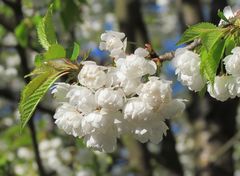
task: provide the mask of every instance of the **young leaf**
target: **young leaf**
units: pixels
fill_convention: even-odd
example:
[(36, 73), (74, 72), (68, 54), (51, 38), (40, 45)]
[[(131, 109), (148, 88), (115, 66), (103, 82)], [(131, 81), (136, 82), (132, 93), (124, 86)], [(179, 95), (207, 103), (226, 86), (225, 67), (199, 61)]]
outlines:
[(229, 21), (225, 16), (223, 12), (219, 9), (217, 14), (220, 18), (226, 22), (231, 23)]
[(38, 54), (35, 56), (34, 63), (36, 67), (42, 66), (41, 65), (44, 61), (44, 56), (42, 54)]
[(230, 55), (232, 50), (236, 45), (234, 38), (234, 36), (231, 36), (227, 37), (227, 38), (225, 42), (226, 47), (225, 52), (226, 55)]
[(218, 40), (220, 40), (223, 35), (224, 34), (222, 30), (218, 29), (220, 30), (209, 31), (209, 32), (202, 33), (200, 37), (201, 39), (201, 43), (205, 46), (208, 51), (210, 51), (214, 45)]
[(52, 11), (53, 5), (50, 5), (50, 6), (46, 14), (40, 22), (37, 28), (37, 32), (40, 44), (41, 44), (44, 49), (48, 50), (48, 48), (52, 45), (57, 43), (56, 35), (55, 32), (52, 20)]
[(78, 60), (76, 59), (78, 58), (80, 51), (80, 45), (78, 43), (74, 42), (74, 44), (73, 48), (71, 48), (67, 49), (67, 52), (66, 57), (70, 59), (72, 61)]
[(22, 92), (21, 96), (21, 100), (19, 106), (20, 115), (21, 123), (21, 131), (27, 123), (28, 121), (31, 117), (38, 104), (42, 98), (48, 90), (53, 83), (61, 76), (62, 76), (62, 72), (58, 72), (53, 70), (54, 69), (50, 69), (49, 71), (39, 75), (32, 80), (24, 89)]
[(183, 34), (181, 38), (178, 42), (177, 45), (179, 45), (192, 41), (197, 38), (199, 38), (201, 34), (212, 31), (218, 30), (220, 29), (213, 24), (211, 23), (200, 23), (189, 27)]
[(220, 40), (212, 47), (211, 51), (206, 51), (208, 50), (204, 47), (201, 48), (201, 54), (200, 52), (201, 58), (201, 63), (200, 68), (202, 73), (206, 78), (206, 79), (210, 81), (210, 83), (214, 83), (214, 81), (219, 64), (222, 57), (223, 56), (225, 47), (224, 40)]
[(50, 60), (64, 58), (66, 57), (66, 53), (65, 49), (60, 45), (58, 44), (54, 44), (50, 46), (47, 52), (43, 54), (44, 58), (45, 61)]

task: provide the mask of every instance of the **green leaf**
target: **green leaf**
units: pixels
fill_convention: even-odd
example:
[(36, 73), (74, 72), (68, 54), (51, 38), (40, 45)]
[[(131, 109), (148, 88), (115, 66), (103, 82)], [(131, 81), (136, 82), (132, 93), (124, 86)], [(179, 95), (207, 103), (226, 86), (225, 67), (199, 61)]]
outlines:
[(231, 36), (227, 37), (227, 38), (225, 42), (226, 47), (225, 52), (226, 55), (230, 55), (232, 50), (236, 45), (234, 38), (234, 36)]
[(199, 38), (201, 34), (212, 31), (218, 30), (220, 29), (213, 24), (211, 23), (200, 23), (189, 27), (183, 34), (181, 38), (178, 42), (177, 45), (179, 45), (192, 41), (197, 38)]
[(32, 80), (29, 84), (25, 86), (24, 90), (22, 91), (21, 98), (19, 106), (20, 115), (21, 123), (21, 132), (31, 117), (37, 106), (40, 101), (45, 94), (54, 82), (61, 76), (62, 76), (62, 72), (57, 71), (53, 69), (49, 69), (49, 71), (39, 75)]
[(225, 16), (223, 12), (219, 9), (217, 14), (220, 18), (226, 22), (231, 23), (229, 21)]
[(78, 43), (74, 42), (74, 46), (71, 48), (67, 49), (67, 52), (66, 57), (70, 59), (72, 61), (73, 61), (77, 60), (78, 57), (80, 52), (80, 45)]
[(210, 51), (214, 45), (218, 40), (220, 40), (223, 35), (224, 34), (222, 30), (218, 29), (220, 30), (216, 30), (202, 33), (200, 37), (201, 39), (201, 43), (205, 46), (208, 51)]
[(26, 47), (28, 43), (28, 30), (27, 26), (23, 20), (15, 29), (14, 31), (16, 38), (18, 42), (22, 47)]
[(54, 44), (57, 44), (57, 41), (55, 32), (52, 20), (52, 11), (53, 5), (50, 5), (50, 6), (46, 14), (40, 22), (37, 28), (37, 32), (40, 44), (41, 44), (44, 49), (48, 50), (49, 47)]
[(66, 57), (66, 52), (63, 46), (62, 46), (58, 44), (54, 44), (50, 46), (47, 52), (43, 54), (45, 62), (46, 60), (50, 60), (64, 58)]
[(224, 53), (225, 46), (225, 42), (224, 40), (220, 40), (211, 48), (213, 49), (209, 51), (204, 47), (201, 48), (201, 54), (200, 52), (201, 58), (201, 62), (200, 66), (201, 72), (206, 78), (206, 79), (210, 81), (210, 83), (214, 83), (214, 81), (216, 74), (217, 70), (219, 66), (220, 61)]
[(38, 54), (35, 56), (34, 63), (36, 67), (41, 66), (41, 65), (44, 61), (44, 56), (42, 54)]

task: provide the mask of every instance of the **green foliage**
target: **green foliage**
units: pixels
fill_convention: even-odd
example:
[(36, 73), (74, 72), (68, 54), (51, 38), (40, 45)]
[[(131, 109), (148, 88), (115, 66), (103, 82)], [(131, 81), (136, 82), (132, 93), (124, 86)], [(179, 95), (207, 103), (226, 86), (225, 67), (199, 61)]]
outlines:
[(219, 9), (217, 15), (223, 20), (226, 22), (230, 23), (229, 20), (225, 17), (224, 13), (220, 10)]
[(178, 42), (177, 45), (178, 45), (182, 44), (187, 43), (194, 40), (195, 39), (199, 38), (202, 34), (210, 32), (214, 32), (219, 30), (222, 29), (217, 27), (213, 24), (209, 23), (200, 23), (189, 27), (183, 34), (181, 38)]
[(78, 58), (80, 51), (80, 45), (78, 43), (74, 42), (74, 44), (73, 48), (71, 48), (67, 49), (67, 53), (66, 57), (68, 58), (72, 61), (78, 60), (76, 59)]
[(205, 32), (200, 35), (201, 41), (201, 42), (205, 48), (209, 51), (211, 50), (215, 43), (219, 41), (223, 35), (224, 34), (222, 30), (215, 30), (213, 31)]
[(225, 41), (221, 39), (214, 45), (210, 51), (207, 50), (206, 47), (202, 47), (201, 50), (201, 63), (200, 68), (202, 73), (206, 78), (206, 79), (210, 81), (210, 83), (213, 83), (216, 75), (217, 70), (219, 66), (220, 61), (223, 56), (225, 48)]
[(21, 123), (21, 131), (27, 123), (36, 108), (37, 105), (48, 90), (53, 83), (64, 73), (56, 70), (49, 67), (48, 71), (45, 70), (45, 72), (37, 76), (27, 85), (25, 87), (22, 92), (19, 107)]
[(25, 22), (23, 20), (15, 29), (15, 35), (18, 42), (22, 47), (26, 47), (28, 43), (28, 28)]
[(53, 5), (50, 5), (50, 6), (46, 14), (40, 22), (37, 28), (37, 31), (40, 44), (41, 44), (44, 49), (48, 50), (51, 45), (56, 44), (57, 44), (57, 41), (55, 32), (52, 20), (52, 11)]
[(232, 49), (236, 46), (236, 43), (234, 39), (234, 36), (230, 36), (226, 38), (225, 44), (226, 48), (225, 53), (227, 55), (231, 54)]
[(66, 52), (64, 48), (61, 45), (57, 44), (53, 44), (55, 45), (51, 45), (46, 53), (43, 54), (44, 58), (45, 61), (50, 60), (64, 58), (66, 57)]

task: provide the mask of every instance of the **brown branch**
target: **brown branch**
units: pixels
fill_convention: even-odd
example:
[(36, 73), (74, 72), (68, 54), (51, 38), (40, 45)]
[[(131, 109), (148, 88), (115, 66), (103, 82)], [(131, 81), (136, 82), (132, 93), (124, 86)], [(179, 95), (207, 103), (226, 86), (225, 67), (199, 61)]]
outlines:
[[(157, 59), (161, 62), (171, 60), (173, 59), (175, 55), (175, 51), (170, 51), (172, 52), (168, 52), (162, 55), (159, 55)], [(187, 48), (185, 49), (192, 50), (201, 44), (201, 42), (198, 38), (197, 40), (195, 40), (184, 48)]]

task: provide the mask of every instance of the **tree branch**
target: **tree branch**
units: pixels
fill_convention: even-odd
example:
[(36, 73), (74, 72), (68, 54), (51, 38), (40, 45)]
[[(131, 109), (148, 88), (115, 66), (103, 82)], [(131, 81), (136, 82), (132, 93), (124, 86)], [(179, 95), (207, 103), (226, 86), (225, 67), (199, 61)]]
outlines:
[[(172, 52), (168, 52), (162, 55), (159, 55), (157, 59), (161, 62), (169, 60), (172, 60), (173, 59), (175, 55), (175, 51), (170, 51)], [(201, 42), (198, 38), (197, 40), (195, 40), (184, 48), (187, 48), (185, 49), (192, 50), (201, 44)]]

